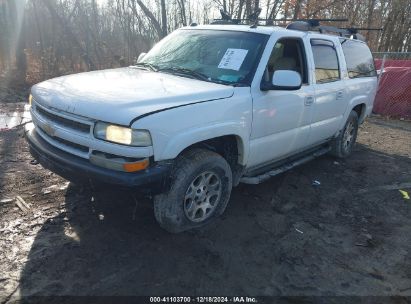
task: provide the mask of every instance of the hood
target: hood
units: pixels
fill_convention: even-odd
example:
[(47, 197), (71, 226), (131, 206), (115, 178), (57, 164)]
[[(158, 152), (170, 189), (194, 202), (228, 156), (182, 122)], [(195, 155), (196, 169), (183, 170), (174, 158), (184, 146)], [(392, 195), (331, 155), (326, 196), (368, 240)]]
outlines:
[(134, 118), (151, 112), (203, 101), (226, 98), (232, 96), (234, 90), (233, 87), (162, 73), (149, 71), (133, 68), (116, 69), (96, 71), (65, 76), (45, 81), (32, 87), (33, 98), (45, 107), (52, 108), (98, 120), (125, 125), (129, 125)]

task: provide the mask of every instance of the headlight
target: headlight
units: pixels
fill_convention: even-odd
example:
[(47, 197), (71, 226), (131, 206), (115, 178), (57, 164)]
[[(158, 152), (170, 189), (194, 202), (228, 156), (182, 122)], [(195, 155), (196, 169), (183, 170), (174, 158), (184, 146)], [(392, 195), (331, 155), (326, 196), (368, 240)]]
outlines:
[(133, 146), (148, 146), (152, 145), (151, 137), (149, 131), (145, 130), (138, 130), (102, 122), (96, 122), (94, 129), (94, 136), (99, 139), (105, 140), (116, 143)]
[(29, 97), (28, 102), (29, 100), (29, 104), (31, 107), (33, 97), (32, 96), (30, 93)]

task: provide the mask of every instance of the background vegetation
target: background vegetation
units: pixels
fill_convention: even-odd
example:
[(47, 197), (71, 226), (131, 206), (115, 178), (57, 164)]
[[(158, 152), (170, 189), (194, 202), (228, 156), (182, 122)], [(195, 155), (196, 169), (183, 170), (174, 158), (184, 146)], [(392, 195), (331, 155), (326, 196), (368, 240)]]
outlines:
[(235, 18), (245, 18), (258, 7), (262, 8), (261, 18), (331, 18), (346, 17), (350, 22), (333, 24), (344, 27), (368, 27), (383, 28), (382, 31), (363, 31), (373, 51), (411, 51), (411, 1), (407, 0), (219, 0), (0, 0), (0, 75), (13, 75), (14, 81), (22, 81), (32, 83), (55, 76), (75, 72), (130, 65), (141, 52), (146, 51), (157, 41), (175, 29), (193, 23), (208, 23), (213, 18), (219, 18), (219, 8), (223, 8)]

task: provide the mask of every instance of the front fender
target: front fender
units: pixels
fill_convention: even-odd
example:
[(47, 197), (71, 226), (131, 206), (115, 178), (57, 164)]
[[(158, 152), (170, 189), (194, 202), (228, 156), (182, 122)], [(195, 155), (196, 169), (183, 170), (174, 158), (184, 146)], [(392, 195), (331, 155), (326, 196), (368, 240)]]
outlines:
[(192, 145), (203, 141), (219, 137), (234, 135), (237, 140), (239, 155), (239, 163), (244, 165), (248, 155), (248, 150), (243, 140), (244, 136), (242, 129), (243, 129), (242, 125), (236, 122), (227, 122), (223, 123), (216, 123), (211, 125), (207, 125), (187, 130), (172, 138), (165, 147), (159, 157), (159, 160), (173, 159), (179, 155), (183, 150)]
[(160, 112), (151, 114), (136, 120), (131, 127), (138, 129), (145, 129), (149, 130), (153, 141), (154, 160), (158, 161), (176, 158), (183, 150), (192, 145), (206, 140), (229, 135), (233, 135), (236, 137), (240, 156), (239, 159), (240, 164), (245, 164), (248, 156), (250, 134), (252, 119), (252, 104), (250, 88), (245, 87), (234, 89), (234, 95), (230, 98), (208, 101), (165, 110)]

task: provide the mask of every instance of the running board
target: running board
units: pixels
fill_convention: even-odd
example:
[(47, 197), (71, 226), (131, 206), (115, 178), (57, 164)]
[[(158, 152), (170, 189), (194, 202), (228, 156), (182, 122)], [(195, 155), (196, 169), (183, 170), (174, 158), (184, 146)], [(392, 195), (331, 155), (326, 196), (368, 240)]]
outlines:
[(240, 183), (251, 184), (258, 184), (263, 182), (267, 180), (272, 177), (282, 173), (295, 167), (305, 163), (314, 159), (327, 153), (331, 150), (331, 147), (326, 147), (318, 150), (308, 155), (296, 160), (282, 165), (273, 170), (267, 172), (260, 175), (254, 176), (245, 176), (240, 179)]

